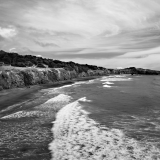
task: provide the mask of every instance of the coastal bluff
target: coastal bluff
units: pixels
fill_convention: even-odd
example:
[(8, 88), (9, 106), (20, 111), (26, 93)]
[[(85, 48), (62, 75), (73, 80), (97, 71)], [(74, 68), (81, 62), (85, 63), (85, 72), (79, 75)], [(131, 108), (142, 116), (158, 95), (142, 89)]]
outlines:
[(0, 73), (0, 90), (27, 86), (41, 84), (46, 84), (48, 83), (61, 81), (70, 80), (77, 78), (95, 76), (100, 76), (107, 75), (106, 71), (96, 70), (88, 70), (87, 72), (83, 72), (79, 73), (74, 70), (72, 71), (65, 70), (64, 68), (23, 68), (18, 68), (14, 67), (13, 69), (1, 70)]
[(30, 67), (26, 68), (18, 67), (9, 67), (3, 66), (5, 67), (0, 67), (0, 90), (13, 88), (22, 87), (33, 85), (42, 84), (52, 83), (60, 81), (71, 80), (77, 78), (87, 77), (98, 76), (106, 76), (112, 74), (129, 74), (151, 75), (160, 75), (160, 72), (158, 71), (141, 69), (131, 68), (123, 69), (119, 70), (113, 69), (93, 70), (89, 69), (88, 71), (84, 72), (78, 72), (75, 70), (67, 70), (63, 68), (36, 68)]
[(102, 76), (106, 76), (112, 74), (130, 74), (132, 75), (136, 74), (145, 75), (160, 75), (160, 71), (132, 67), (123, 69), (109, 69), (92, 65), (84, 64), (80, 64), (72, 62), (64, 62), (57, 60), (43, 58), (30, 55), (20, 55), (17, 53), (9, 53), (4, 51), (0, 51), (0, 90), (14, 88), (23, 87), (33, 85), (52, 83), (62, 81), (85, 77)]

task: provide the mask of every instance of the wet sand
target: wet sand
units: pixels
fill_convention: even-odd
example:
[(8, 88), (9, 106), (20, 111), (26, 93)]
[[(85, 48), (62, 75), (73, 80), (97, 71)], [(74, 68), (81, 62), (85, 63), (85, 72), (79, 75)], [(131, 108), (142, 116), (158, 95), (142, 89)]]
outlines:
[(9, 106), (13, 105), (17, 103), (21, 103), (32, 98), (32, 95), (42, 89), (52, 88), (56, 87), (60, 87), (64, 85), (71, 84), (72, 84), (77, 81), (85, 81), (93, 79), (98, 78), (98, 76), (93, 76), (95, 77), (87, 77), (74, 79), (72, 80), (60, 81), (52, 83), (40, 85), (33, 85), (28, 87), (18, 88), (9, 89), (1, 91), (0, 92), (0, 111), (4, 109)]

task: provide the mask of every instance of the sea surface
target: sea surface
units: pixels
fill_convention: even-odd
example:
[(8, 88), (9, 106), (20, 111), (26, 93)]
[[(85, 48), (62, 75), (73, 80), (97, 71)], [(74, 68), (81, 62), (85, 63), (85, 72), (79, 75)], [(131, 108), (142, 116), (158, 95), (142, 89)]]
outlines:
[[(77, 82), (73, 84), (55, 88), (44, 89), (39, 92), (39, 96), (43, 94), (42, 98), (44, 102), (39, 106), (37, 106), (37, 111), (20, 111), (1, 117), (3, 120), (8, 119), (35, 116), (33, 115), (41, 116), (42, 111), (48, 115), (52, 115), (53, 110), (57, 110), (58, 112), (55, 119), (51, 120), (53, 124), (52, 129), (53, 138), (50, 142), (48, 147), (52, 154), (52, 160), (160, 160), (160, 76), (146, 76), (114, 75), (99, 78), (93, 80)], [(45, 121), (46, 116), (45, 115), (41, 121)], [(49, 116), (50, 120), (53, 117)]]

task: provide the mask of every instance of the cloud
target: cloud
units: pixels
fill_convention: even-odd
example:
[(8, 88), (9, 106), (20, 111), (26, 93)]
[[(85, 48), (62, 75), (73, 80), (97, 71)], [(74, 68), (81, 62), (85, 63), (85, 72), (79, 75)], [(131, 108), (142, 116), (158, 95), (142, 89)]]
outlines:
[(4, 41), (4, 39), (1, 35), (0, 37), (0, 41)]
[(0, 27), (0, 36), (2, 36), (4, 38), (11, 38), (17, 35), (17, 32), (15, 28), (11, 27), (7, 28), (4, 28)]
[(121, 58), (143, 58), (147, 57), (151, 55), (154, 56), (155, 54), (159, 54), (160, 56), (160, 47), (155, 47), (157, 48), (154, 48), (147, 50), (135, 52), (131, 52), (124, 54), (118, 57)]
[(41, 55), (35, 55), (38, 57), (44, 57)]
[(11, 52), (17, 52), (16, 49), (17, 48), (12, 48), (8, 50)]
[[(16, 50), (22, 54), (39, 54), (43, 53), (44, 57), (56, 58), (66, 60), (72, 59), (74, 61), (89, 63), (99, 65), (114, 67), (122, 66), (126, 64), (128, 65), (137, 64), (136, 61), (141, 63), (141, 65), (152, 67), (148, 61), (148, 57), (152, 57), (151, 63), (156, 66), (154, 59), (159, 53), (158, 49), (160, 46), (160, 1), (156, 0), (90, 0), (31, 0), (27, 1), (17, 0), (0, 0), (0, 45), (1, 49), (8, 50), (11, 48), (16, 48)], [(157, 52), (153, 49), (157, 47)], [(124, 62), (121, 66), (120, 62)], [(23, 51), (25, 47), (27, 50)]]
[(35, 43), (43, 47), (50, 47), (48, 46), (55, 47), (59, 47), (59, 46), (53, 43), (47, 42), (45, 42), (35, 41)]

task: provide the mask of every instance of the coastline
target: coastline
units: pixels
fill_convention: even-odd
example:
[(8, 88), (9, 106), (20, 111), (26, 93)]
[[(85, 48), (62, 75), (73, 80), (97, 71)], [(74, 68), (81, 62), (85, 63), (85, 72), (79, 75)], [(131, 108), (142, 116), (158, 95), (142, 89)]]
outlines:
[(46, 84), (32, 85), (28, 88), (29, 87), (16, 88), (8, 89), (0, 91), (0, 111), (4, 109), (9, 106), (13, 105), (17, 103), (21, 103), (25, 100), (27, 100), (31, 98), (31, 95), (29, 95), (37, 92), (42, 89), (53, 88), (60, 87), (65, 85), (72, 84), (79, 81), (85, 81), (95, 79), (103, 76), (93, 76), (91, 77), (87, 77), (77, 78), (70, 80), (59, 81), (51, 83)]
[[(54, 121), (57, 111), (49, 112), (44, 110), (40, 108), (42, 115), (39, 117), (26, 117), (19, 119), (8, 119), (6, 120), (0, 119), (0, 125), (2, 128), (3, 132), (0, 137), (2, 140), (5, 136), (5, 134), (9, 134), (7, 140), (11, 150), (6, 147), (0, 146), (0, 159), (5, 160), (11, 158), (11, 155), (14, 155), (15, 158), (12, 157), (13, 160), (28, 160), (26, 159), (35, 160), (51, 160), (51, 154), (48, 148), (49, 143), (53, 142), (53, 134), (51, 131), (52, 126), (53, 126), (52, 122)], [(74, 79), (65, 81), (60, 81), (55, 83), (42, 85), (34, 85), (29, 88), (17, 88), (6, 90), (0, 92), (0, 117), (17, 112), (22, 110), (21, 105), (24, 105), (23, 110), (30, 111), (35, 111), (35, 106), (41, 106), (45, 105), (46, 99), (42, 99), (35, 102), (34, 98), (38, 99), (38, 96), (42, 96), (43, 93), (36, 95), (37, 98), (32, 96), (42, 89), (53, 88), (59, 87), (79, 81), (85, 81), (95, 79), (102, 76), (96, 76), (92, 77), (78, 78)], [(19, 138), (15, 140), (14, 136), (10, 134), (13, 132), (12, 129), (15, 130), (16, 128), (16, 133)], [(13, 108), (5, 111), (9, 106), (13, 106)], [(29, 105), (25, 105), (28, 103), (28, 100), (31, 100)], [(14, 144), (9, 144), (9, 140), (10, 142), (14, 141)], [(21, 131), (23, 127), (23, 132)], [(13, 105), (17, 104), (17, 106)], [(32, 142), (29, 141), (32, 140)]]

